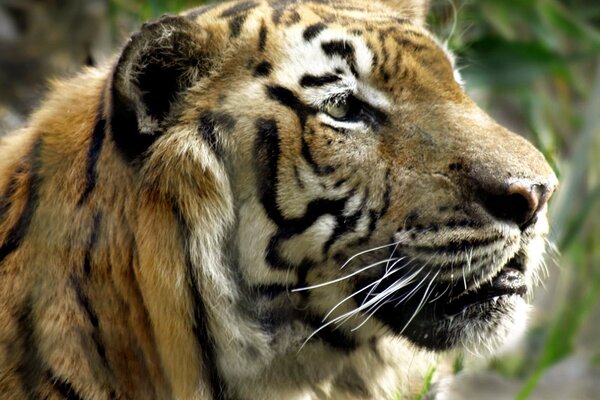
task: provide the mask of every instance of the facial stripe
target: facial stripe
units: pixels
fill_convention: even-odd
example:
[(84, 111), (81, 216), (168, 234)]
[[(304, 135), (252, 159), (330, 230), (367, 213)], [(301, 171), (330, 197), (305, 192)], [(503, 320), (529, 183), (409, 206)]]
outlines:
[(382, 217), (388, 212), (391, 202), (392, 183), (391, 174), (391, 170), (387, 169), (384, 180), (385, 180), (385, 191), (383, 197), (383, 203), (381, 208), (378, 212), (378, 218)]
[(104, 118), (103, 96), (100, 96), (100, 105), (96, 119), (96, 123), (93, 130), (89, 145), (86, 163), (86, 173), (85, 186), (81, 196), (78, 202), (78, 206), (82, 206), (86, 202), (96, 185), (97, 173), (97, 164), (101, 152), (106, 129), (106, 121)]
[(245, 1), (236, 4), (222, 12), (220, 15), (221, 18), (225, 18), (239, 16), (240, 14), (244, 14), (258, 6), (257, 2), (251, 1)]
[(301, 190), (304, 190), (305, 188), (305, 184), (300, 175), (299, 169), (297, 165), (295, 165), (294, 168), (294, 177), (298, 186)]
[(333, 348), (349, 353), (358, 347), (356, 340), (343, 332), (334, 325), (323, 326), (323, 322), (321, 318), (316, 318), (310, 322), (311, 326), (316, 330), (319, 330), (314, 337), (326, 343)]
[(330, 40), (332, 41), (325, 42), (321, 44), (321, 48), (326, 55), (330, 57), (338, 56), (343, 59), (347, 62), (353, 75), (358, 77), (358, 73), (356, 69), (355, 53), (354, 46), (349, 41), (345, 40)]
[(28, 179), (28, 192), (23, 211), (17, 223), (10, 229), (6, 238), (0, 247), (0, 266), (6, 258), (20, 246), (28, 231), (32, 220), (39, 203), (39, 187), (41, 183), (41, 178), (39, 174), (41, 163), (39, 160), (42, 146), (42, 139), (40, 138), (34, 145), (29, 157), (30, 169)]
[(301, 17), (300, 13), (296, 10), (292, 10), (292, 11), (289, 16), (288, 20), (286, 24), (289, 26), (290, 26), (301, 21)]
[(319, 87), (323, 86), (340, 81), (342, 79), (338, 75), (332, 74), (326, 74), (318, 76), (307, 74), (302, 76), (300, 81), (300, 85), (305, 88), (314, 87)]
[(242, 27), (247, 18), (247, 14), (242, 14), (244, 15), (239, 15), (235, 17), (230, 20), (229, 21), (230, 38), (233, 39), (237, 38), (240, 35)]
[(272, 64), (266, 61), (263, 61), (257, 65), (254, 72), (254, 76), (259, 77), (265, 77), (269, 76), (272, 70)]
[(409, 47), (411, 50), (416, 52), (431, 49), (429, 46), (424, 43), (418, 43), (405, 37), (392, 36), (392, 37), (397, 44), (402, 47)]
[(327, 25), (321, 22), (309, 26), (305, 29), (303, 33), (303, 37), (305, 41), (309, 42), (316, 37), (324, 30), (327, 28)]
[(261, 160), (263, 172), (259, 175), (263, 176), (261, 187), (261, 202), (267, 215), (278, 227), (277, 231), (271, 238), (264, 258), (270, 266), (279, 269), (286, 269), (299, 267), (291, 264), (281, 256), (279, 248), (281, 241), (289, 239), (296, 235), (301, 234), (314, 224), (319, 218), (325, 215), (339, 216), (343, 211), (352, 193), (345, 197), (333, 200), (329, 199), (314, 199), (307, 206), (303, 215), (295, 218), (286, 218), (279, 207), (276, 196), (279, 185), (278, 174), (278, 167), (280, 151), (279, 136), (277, 125), (274, 120), (258, 120), (257, 125), (256, 159)]
[(266, 261), (272, 268), (286, 270), (291, 268), (294, 269), (297, 267), (286, 260), (280, 253), (280, 244), (283, 240), (287, 240), (306, 231), (317, 222), (317, 220), (326, 215), (336, 216), (341, 214), (345, 208), (347, 202), (353, 193), (345, 197), (337, 200), (321, 199), (317, 199), (313, 200), (309, 203), (303, 216), (296, 218), (287, 219), (283, 218), (280, 222), (277, 233), (272, 237), (266, 253)]
[[(315, 174), (321, 176), (329, 175), (335, 171), (335, 167), (328, 165), (321, 165), (314, 160), (310, 147), (306, 140), (304, 133), (302, 136), (302, 155), (304, 159), (309, 165), (312, 169)], [(315, 134), (312, 131), (311, 134)]]
[(214, 3), (212, 4), (211, 4), (195, 8), (186, 14), (186, 18), (187, 17), (191, 19), (194, 19), (216, 8), (222, 4), (218, 3)]
[(268, 86), (267, 90), (269, 97), (275, 100), (294, 111), (299, 118), (301, 126), (305, 125), (308, 116), (314, 114), (316, 111), (305, 104), (290, 90), (281, 86)]
[(291, 5), (292, 5), (293, 1), (291, 0), (275, 0), (271, 2), (272, 16), (272, 21), (275, 25), (279, 25), (284, 14)]
[(199, 131), (201, 136), (220, 159), (223, 155), (223, 150), (218, 137), (219, 130), (229, 132), (233, 130), (237, 122), (235, 118), (228, 113), (217, 111), (204, 111), (200, 113), (199, 122)]
[(362, 207), (354, 213), (348, 216), (342, 215), (338, 215), (336, 218), (336, 224), (334, 230), (331, 235), (329, 239), (324, 243), (322, 252), (326, 256), (331, 247), (346, 234), (355, 230), (358, 223), (363, 214)]
[(262, 53), (265, 50), (267, 41), (267, 35), (268, 31), (264, 20), (262, 20), (260, 29), (259, 34), (258, 50)]

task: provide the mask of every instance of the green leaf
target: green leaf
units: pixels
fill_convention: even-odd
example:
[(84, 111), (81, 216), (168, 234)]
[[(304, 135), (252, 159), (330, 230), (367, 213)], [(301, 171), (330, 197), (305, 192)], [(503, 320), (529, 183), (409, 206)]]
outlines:
[(531, 85), (533, 81), (548, 73), (567, 75), (567, 67), (565, 58), (549, 50), (537, 42), (512, 42), (488, 35), (474, 42), (469, 46), (467, 59), (478, 59), (474, 64), (465, 68), (465, 74), (472, 84), (496, 87), (514, 87), (526, 85)]

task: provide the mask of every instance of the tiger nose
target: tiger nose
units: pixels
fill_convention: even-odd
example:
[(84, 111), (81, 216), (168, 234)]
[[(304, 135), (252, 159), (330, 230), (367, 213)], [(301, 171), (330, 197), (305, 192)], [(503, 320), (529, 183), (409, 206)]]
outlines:
[(486, 211), (498, 220), (512, 222), (516, 224), (523, 230), (536, 221), (536, 216), (544, 207), (558, 186), (555, 178), (547, 181), (546, 183), (532, 182), (528, 180), (519, 180), (503, 186), (501, 189), (491, 190), (482, 190), (479, 194), (479, 199)]

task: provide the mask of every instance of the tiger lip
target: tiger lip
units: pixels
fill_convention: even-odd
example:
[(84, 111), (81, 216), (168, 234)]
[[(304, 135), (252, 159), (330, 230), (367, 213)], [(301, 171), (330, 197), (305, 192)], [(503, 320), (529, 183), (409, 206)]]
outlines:
[(475, 288), (464, 291), (456, 297), (449, 299), (445, 311), (446, 315), (453, 315), (458, 313), (470, 306), (496, 300), (501, 297), (506, 296), (517, 295), (524, 297), (528, 290), (526, 284), (522, 266), (519, 262), (521, 258), (516, 255), (511, 258), (497, 273), (480, 285)]

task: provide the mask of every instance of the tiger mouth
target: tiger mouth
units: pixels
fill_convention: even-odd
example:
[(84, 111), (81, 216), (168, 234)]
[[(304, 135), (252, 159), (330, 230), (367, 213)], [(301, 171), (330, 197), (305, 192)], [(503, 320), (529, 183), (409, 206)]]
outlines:
[(444, 313), (447, 317), (459, 314), (467, 309), (476, 305), (494, 304), (501, 298), (516, 295), (523, 297), (527, 294), (528, 288), (525, 281), (525, 276), (523, 272), (523, 266), (519, 256), (514, 256), (497, 273), (484, 283), (476, 288), (466, 290), (456, 296), (449, 299), (444, 308)]
[[(499, 266), (488, 265), (475, 274), (483, 273), (484, 277), (474, 280), (474, 276), (435, 281), (430, 284), (422, 284), (420, 290), (410, 286), (403, 290), (415, 294), (406, 301), (394, 301), (403, 298), (404, 292), (383, 303), (373, 313), (397, 334), (405, 337), (416, 345), (434, 350), (443, 350), (455, 347), (475, 331), (481, 334), (493, 336), (495, 328), (511, 320), (512, 316), (524, 301), (529, 289), (525, 274), (527, 258), (522, 247), (504, 263)], [(394, 287), (397, 278), (383, 280), (379, 289), (383, 294), (389, 287)], [(444, 293), (440, 294), (428, 288), (436, 285), (450, 284), (449, 289)], [(359, 301), (363, 301), (364, 292), (358, 293)], [(463, 334), (468, 335), (461, 340)]]

